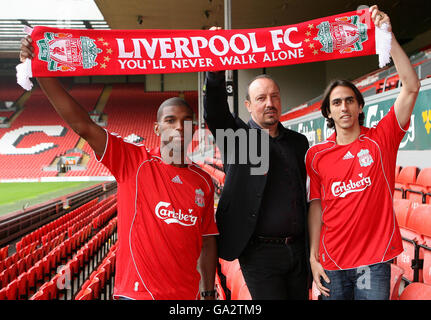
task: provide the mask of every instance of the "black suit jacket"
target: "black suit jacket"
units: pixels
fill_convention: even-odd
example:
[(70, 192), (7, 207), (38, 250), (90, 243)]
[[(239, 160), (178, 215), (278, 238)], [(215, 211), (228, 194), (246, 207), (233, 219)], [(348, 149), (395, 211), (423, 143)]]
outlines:
[[(224, 162), (224, 170), (226, 174), (225, 182), (216, 213), (216, 220), (220, 235), (218, 237), (218, 249), (220, 258), (231, 261), (239, 257), (249, 241), (255, 229), (258, 215), (267, 179), (267, 175), (250, 175), (250, 169), (260, 165), (254, 165), (249, 161), (245, 164), (227, 164), (229, 153), (222, 154)], [(204, 100), (204, 117), (209, 129), (215, 138), (219, 148), (226, 149), (221, 145), (227, 142), (217, 139), (216, 129), (231, 129), (235, 131), (243, 128), (249, 139), (250, 126), (240, 119), (232, 117), (228, 104), (223, 71), (219, 73), (207, 73)], [(300, 169), (303, 185), (297, 186), (303, 190), (304, 208), (307, 208), (306, 201), (306, 184), (305, 155), (308, 148), (308, 141), (304, 135), (285, 128), (279, 123), (279, 130), (284, 130), (295, 152), (295, 156)], [(257, 135), (268, 133), (258, 130)], [(307, 227), (305, 222), (304, 231), (307, 235)], [(237, 155), (239, 146), (235, 147)], [(308, 212), (304, 212), (305, 218)]]

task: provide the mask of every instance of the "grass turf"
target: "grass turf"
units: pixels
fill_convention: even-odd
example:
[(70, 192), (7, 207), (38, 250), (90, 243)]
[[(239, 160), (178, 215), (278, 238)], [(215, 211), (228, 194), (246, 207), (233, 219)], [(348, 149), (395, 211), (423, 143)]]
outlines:
[(98, 183), (99, 182), (34, 182), (30, 183), (0, 183), (0, 215), (19, 210), (31, 206), (48, 201), (55, 198), (77, 191)]

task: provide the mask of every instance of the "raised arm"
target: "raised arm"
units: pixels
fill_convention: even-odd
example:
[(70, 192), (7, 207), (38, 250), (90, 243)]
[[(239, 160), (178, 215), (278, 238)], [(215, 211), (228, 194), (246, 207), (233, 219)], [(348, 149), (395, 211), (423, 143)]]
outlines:
[(215, 137), (215, 129), (226, 129), (230, 128), (236, 130), (237, 126), (234, 118), (230, 111), (228, 103), (225, 81), (225, 72), (221, 71), (222, 72), (207, 72), (205, 82), (204, 111), (204, 118), (210, 130)]
[[(80, 136), (87, 141), (96, 154), (100, 156), (103, 154), (106, 142), (106, 133), (101, 127), (94, 123), (88, 114), (88, 112), (66, 91), (57, 78), (37, 78), (39, 84), (56, 111), (73, 130)], [(23, 63), (27, 58), (32, 59), (34, 56), (33, 47), (31, 46), (32, 40), (30, 36), (28, 36), (22, 40), (20, 59)]]
[[(413, 111), (420, 87), (420, 82), (416, 73), (408, 57), (396, 39), (394, 34), (392, 33), (391, 49), (390, 53), (402, 84), (401, 91), (394, 104), (394, 111), (401, 127), (404, 127), (408, 122)], [(392, 32), (392, 27), (388, 15), (378, 9), (379, 8), (375, 5), (370, 8), (371, 13), (371, 17), (376, 26), (380, 27), (383, 23), (387, 23), (389, 32)]]

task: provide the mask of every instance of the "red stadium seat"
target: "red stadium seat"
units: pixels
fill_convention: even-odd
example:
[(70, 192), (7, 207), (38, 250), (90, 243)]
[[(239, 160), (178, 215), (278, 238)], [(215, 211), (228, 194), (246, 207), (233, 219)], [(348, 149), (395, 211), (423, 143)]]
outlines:
[(409, 217), (411, 213), (412, 209), (412, 205), (410, 200), (404, 199), (394, 199), (393, 204), (396, 217), (399, 227), (403, 227), (404, 228), (407, 226)]
[(238, 300), (239, 296), (239, 292), (241, 288), (245, 283), (245, 282), (241, 269), (238, 269), (234, 275), (233, 276), (231, 290), (231, 300)]
[(48, 292), (47, 292), (43, 290), (39, 290), (32, 296), (31, 296), (29, 300), (49, 300), (49, 297)]
[(423, 256), (423, 282), (431, 285), (431, 237), (425, 237), (425, 244), (420, 246), (420, 251)]
[(28, 273), (22, 273), (17, 279), (18, 295), (18, 299), (23, 300), (21, 299), (26, 299), (28, 295)]
[(399, 193), (401, 192), (402, 196), (401, 198), (405, 198), (404, 192), (408, 187), (411, 184), (415, 184), (419, 172), (419, 168), (415, 166), (408, 166), (402, 168), (395, 181), (395, 189), (394, 198), (400, 198)]
[(32, 266), (27, 272), (27, 278), (28, 292), (29, 294), (35, 292), (37, 283), (37, 268), (36, 266)]
[(221, 270), (222, 274), (226, 276), (229, 270), (229, 269), (232, 265), (233, 261), (229, 261), (219, 258), (219, 262), (221, 266)]
[(226, 285), (229, 290), (232, 290), (232, 284), (234, 277), (238, 270), (240, 270), (240, 265), (238, 259), (236, 259), (233, 264), (229, 269), (229, 271), (227, 275), (226, 276)]
[(395, 175), (395, 180), (397, 180), (399, 174), (402, 168), (401, 166), (397, 165), (396, 164)]
[(101, 282), (99, 278), (98, 277), (94, 277), (90, 284), (86, 287), (92, 290), (93, 294), (93, 299), (100, 299), (101, 289)]
[(248, 288), (245, 282), (241, 287), (239, 291), (238, 298), (238, 300), (252, 300), (252, 298)]
[(98, 289), (99, 294), (99, 298), (101, 297), (101, 293), (104, 293), (105, 290), (104, 290), (106, 283), (106, 272), (105, 268), (101, 267), (99, 267), (95, 274), (94, 278), (98, 278), (99, 280), (99, 291)]
[(408, 226), (409, 224), (410, 229), (414, 230), (422, 235), (426, 235), (430, 237), (431, 237), (431, 206), (426, 204), (422, 204), (413, 209), (412, 213), (410, 216)]
[(8, 256), (9, 245), (5, 245), (7, 246), (1, 248), (0, 251), (0, 260), (5, 260)]
[(18, 280), (16, 279), (11, 282), (10, 282), (6, 288), (6, 296), (7, 300), (17, 300), (18, 298)]
[(57, 299), (58, 294), (58, 290), (56, 278), (54, 281), (52, 280), (49, 281), (44, 283), (39, 289), (38, 291), (43, 291), (44, 295), (44, 298), (45, 296), (47, 300), (52, 300)]
[(19, 275), (25, 272), (27, 268), (26, 261), (26, 259), (20, 259), (17, 264), (18, 274)]
[(426, 248), (426, 242), (425, 237), (431, 237), (431, 206), (423, 204), (413, 208), (408, 218), (407, 224), (405, 228), (400, 228), (401, 234), (403, 238), (403, 243), (404, 251), (397, 259), (397, 265), (404, 269), (405, 272), (404, 277), (409, 281), (423, 281), (423, 270), (424, 250), (420, 250), (420, 248)]
[(399, 299), (402, 300), (431, 300), (431, 285), (426, 284), (417, 282), (415, 282), (410, 284), (405, 288), (401, 294)]
[(400, 284), (402, 280), (402, 275), (404, 274), (404, 270), (400, 267), (392, 263), (391, 264), (391, 275), (390, 296), (390, 300), (398, 300), (399, 298), (399, 290)]
[(423, 244), (423, 238), (415, 232), (406, 228), (400, 228), (400, 229), (404, 251), (398, 256), (396, 260), (396, 264), (404, 270), (403, 278), (410, 282), (415, 281), (422, 281), (422, 269), (420, 269), (420, 262), (419, 249), (418, 245)]
[(92, 289), (87, 287), (83, 290), (79, 292), (75, 298), (75, 300), (93, 300), (93, 294)]
[(422, 272), (423, 278), (423, 282), (426, 283), (431, 284), (431, 205), (423, 204), (415, 208), (411, 217), (411, 228), (416, 230), (417, 233), (421, 235), (422, 239), (422, 243), (419, 244), (419, 252), (418, 256), (423, 262), (423, 268)]
[(8, 270), (6, 269), (7, 270), (3, 270), (0, 274), (0, 288), (4, 287), (9, 283), (8, 274)]
[(16, 279), (18, 275), (18, 267), (16, 263), (14, 263), (8, 268), (9, 272), (9, 276), (8, 274), (9, 279), (9, 283), (10, 282)]
[(416, 183), (409, 184), (405, 191), (406, 195), (406, 198), (410, 200), (419, 204), (424, 203), (431, 203), (431, 167), (425, 168), (420, 171), (417, 177)]
[(43, 283), (44, 279), (44, 268), (42, 260), (39, 260), (34, 266), (36, 270), (36, 277), (37, 283)]

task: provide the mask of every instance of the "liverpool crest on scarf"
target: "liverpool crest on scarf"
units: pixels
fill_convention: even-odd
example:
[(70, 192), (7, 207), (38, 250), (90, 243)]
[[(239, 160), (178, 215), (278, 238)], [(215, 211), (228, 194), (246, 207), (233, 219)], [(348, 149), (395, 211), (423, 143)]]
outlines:
[(71, 33), (58, 33), (46, 32), (43, 39), (39, 40), (36, 42), (39, 49), (38, 59), (47, 63), (47, 69), (50, 71), (75, 71), (77, 67), (81, 67), (84, 69), (90, 69), (97, 65), (96, 59), (98, 54), (103, 51), (97, 47), (94, 40), (84, 36), (74, 38)]
[(367, 25), (360, 22), (359, 16), (353, 15), (354, 16), (337, 18), (334, 22), (325, 21), (316, 26), (319, 30), (318, 35), (314, 40), (319, 40), (322, 45), (321, 51), (331, 53), (335, 50), (339, 50), (340, 53), (349, 53), (353, 51), (362, 51), (363, 47), (362, 43), (368, 40), (367, 31)]

